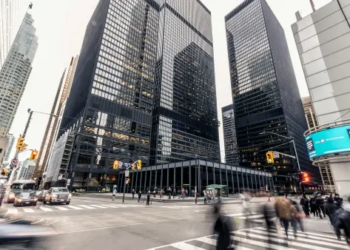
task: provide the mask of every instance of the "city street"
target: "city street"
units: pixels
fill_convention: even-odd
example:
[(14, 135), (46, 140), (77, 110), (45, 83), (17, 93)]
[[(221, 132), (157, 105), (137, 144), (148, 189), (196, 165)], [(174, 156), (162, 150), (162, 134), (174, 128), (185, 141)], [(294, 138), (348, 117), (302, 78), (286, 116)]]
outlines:
[[(4, 204), (2, 210), (9, 222), (14, 223), (19, 219), (30, 220), (32, 224), (53, 227), (59, 234), (43, 244), (44, 249), (57, 249), (61, 250), (78, 249), (123, 249), (134, 250), (157, 249), (165, 250), (184, 249), (192, 249), (196, 250), (207, 249), (215, 249), (215, 240), (212, 236), (213, 219), (211, 215), (211, 206), (188, 204), (166, 204), (155, 202), (149, 206), (128, 200), (125, 204), (121, 204), (121, 200), (110, 201), (106, 199), (74, 197), (70, 205), (42, 205), (35, 207), (25, 207), (15, 208), (10, 204)], [(237, 230), (234, 234), (240, 249), (265, 249), (268, 242), (268, 236), (264, 227), (264, 221), (259, 209), (262, 203), (251, 203), (250, 206), (252, 213), (249, 218), (251, 228), (247, 239), (246, 219), (242, 213), (241, 204), (225, 204), (222, 211), (228, 216), (236, 218), (235, 223)], [(294, 249), (311, 249), (315, 250), (336, 249), (349, 249), (344, 241), (339, 242), (332, 233), (327, 219), (321, 220), (317, 218), (305, 220), (305, 226), (310, 233), (306, 236), (300, 233), (298, 239), (290, 241), (288, 246)], [(278, 238), (272, 238), (272, 249), (283, 249), (287, 246), (285, 241)]]

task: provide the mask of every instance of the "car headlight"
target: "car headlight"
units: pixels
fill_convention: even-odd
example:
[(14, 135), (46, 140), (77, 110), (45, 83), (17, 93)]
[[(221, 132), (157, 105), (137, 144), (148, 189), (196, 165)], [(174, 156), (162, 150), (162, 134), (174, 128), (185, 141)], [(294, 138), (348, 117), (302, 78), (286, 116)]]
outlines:
[(16, 202), (21, 202), (22, 200), (20, 198), (16, 198)]
[(15, 198), (15, 194), (14, 193), (10, 193), (9, 198), (12, 198), (10, 199)]
[(36, 197), (35, 196), (34, 201), (37, 201), (39, 199)]
[(73, 194), (69, 194), (68, 197), (68, 199), (71, 199), (72, 195)]

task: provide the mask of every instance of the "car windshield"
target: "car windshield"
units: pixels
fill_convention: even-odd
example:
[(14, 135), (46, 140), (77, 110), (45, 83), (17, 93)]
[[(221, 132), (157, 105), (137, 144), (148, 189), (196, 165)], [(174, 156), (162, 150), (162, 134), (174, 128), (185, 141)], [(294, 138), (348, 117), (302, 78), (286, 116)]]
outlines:
[(52, 191), (55, 192), (69, 192), (67, 188), (53, 188)]
[(22, 188), (22, 184), (18, 184), (14, 183), (16, 184), (12, 184), (11, 189), (21, 189)]
[(35, 196), (34, 193), (21, 193), (20, 196), (20, 198), (33, 198)]

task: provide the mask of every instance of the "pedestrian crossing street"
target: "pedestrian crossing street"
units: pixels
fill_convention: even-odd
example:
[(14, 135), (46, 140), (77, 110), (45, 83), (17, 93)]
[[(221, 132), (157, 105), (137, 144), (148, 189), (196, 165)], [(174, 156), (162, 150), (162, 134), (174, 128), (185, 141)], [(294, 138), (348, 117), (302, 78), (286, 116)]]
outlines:
[[(335, 235), (326, 233), (315, 233), (311, 232), (303, 233), (299, 232), (295, 239), (291, 230), (289, 233), (290, 235), (288, 239), (284, 236), (282, 232), (273, 232), (269, 234), (266, 228), (260, 227), (240, 230), (232, 232), (234, 243), (234, 250), (245, 250), (266, 249), (283, 250), (334, 250), (349, 249), (349, 247), (344, 240), (338, 241)], [(177, 250), (175, 249), (184, 250), (200, 250), (215, 249), (216, 243), (216, 236), (212, 235), (188, 240), (154, 248), (148, 249), (146, 250)]]
[(98, 209), (125, 208), (130, 208), (139, 207), (142, 205), (132, 205), (105, 204), (101, 205), (65, 205), (53, 206), (41, 205), (34, 207), (17, 207), (9, 208), (5, 209), (4, 213), (7, 214), (30, 213), (45, 212), (65, 211), (90, 210)]

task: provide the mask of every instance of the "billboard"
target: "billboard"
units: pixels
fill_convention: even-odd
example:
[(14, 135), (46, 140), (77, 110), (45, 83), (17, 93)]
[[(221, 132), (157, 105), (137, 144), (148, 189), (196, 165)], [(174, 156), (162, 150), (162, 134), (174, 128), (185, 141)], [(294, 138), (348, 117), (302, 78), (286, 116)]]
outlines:
[(350, 125), (342, 126), (323, 130), (309, 135), (305, 138), (310, 158), (313, 158), (333, 154), (343, 153), (350, 152)]

